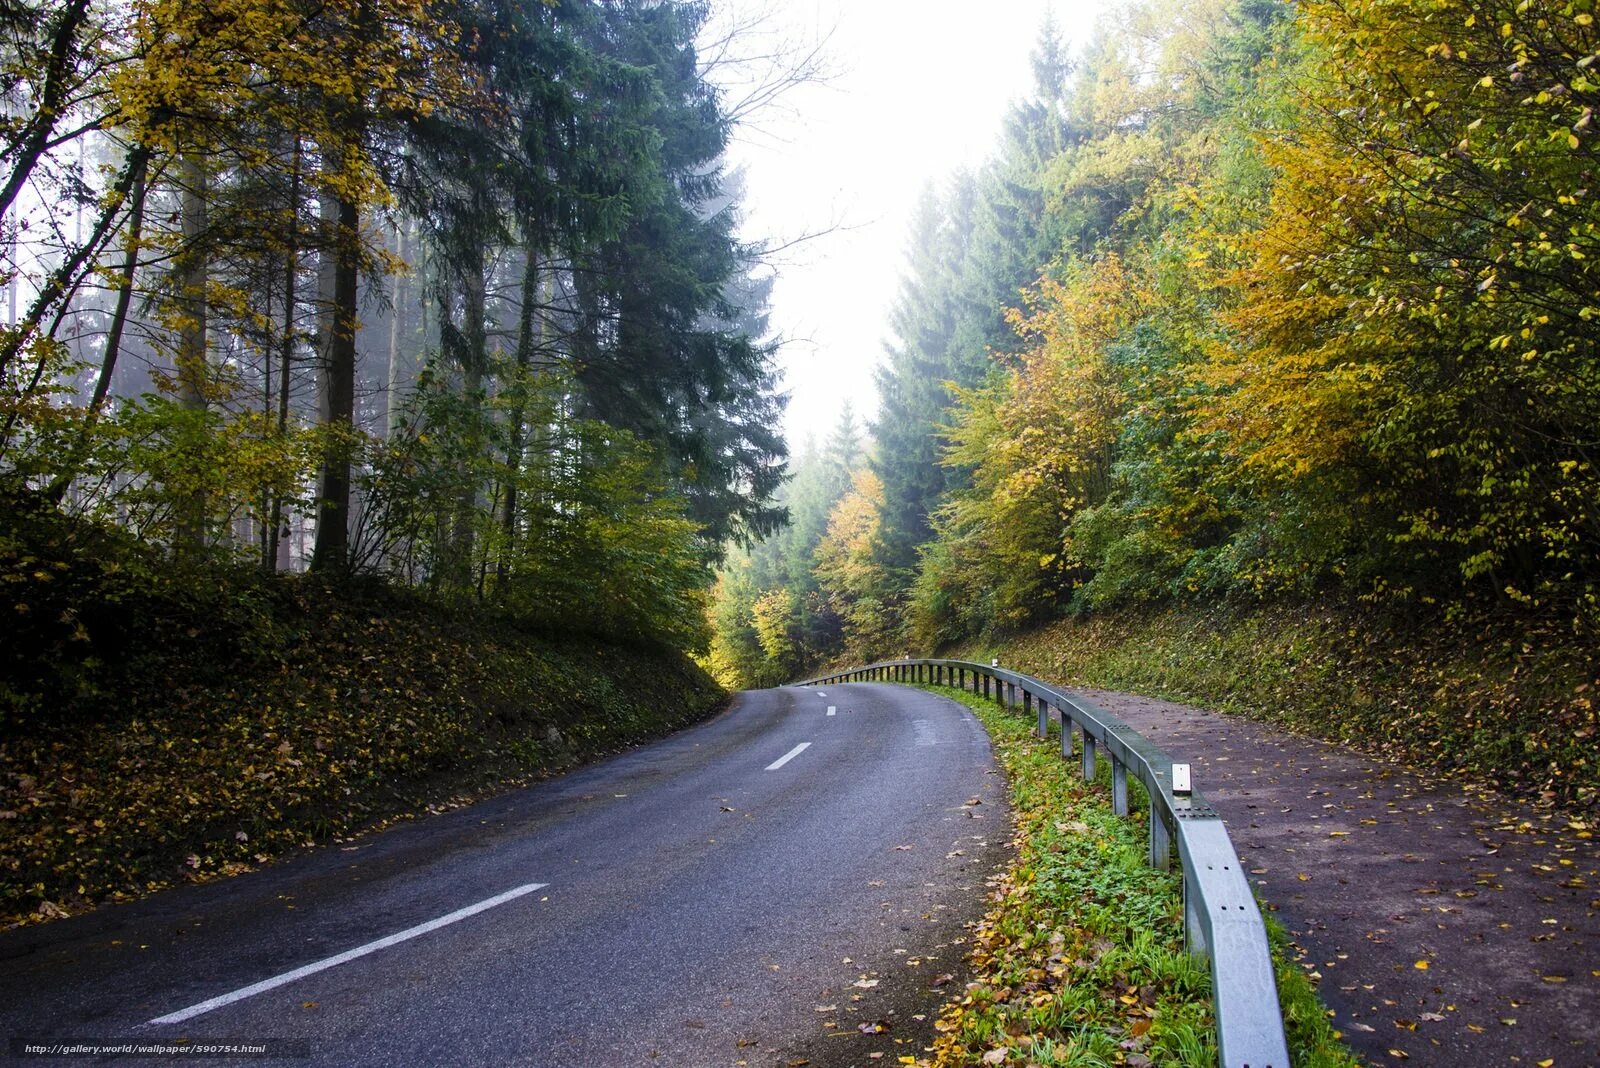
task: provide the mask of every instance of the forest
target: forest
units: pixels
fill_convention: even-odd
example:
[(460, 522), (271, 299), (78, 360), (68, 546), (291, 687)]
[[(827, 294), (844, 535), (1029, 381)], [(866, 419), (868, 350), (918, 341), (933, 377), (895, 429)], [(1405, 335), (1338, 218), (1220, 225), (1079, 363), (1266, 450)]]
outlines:
[(691, 724), (724, 706), (728, 696), (688, 655), (707, 646), (713, 569), (728, 544), (774, 532), (785, 514), (773, 498), (786, 474), (766, 245), (742, 238), (744, 181), (727, 150), (738, 125), (813, 75), (814, 50), (777, 40), (752, 16), (674, 0), (340, 0), (310, 5), (294, 0), (26, 0), (0, 9), (0, 615), (0, 924), (40, 922), (173, 883), (242, 871), (302, 847), (506, 789)]
[[(830, 439), (801, 452), (783, 494), (793, 525), (731, 558), (718, 579), (712, 663), (724, 678), (771, 683), (813, 662), (918, 654), (1068, 619), (1115, 619), (1209, 605), (1235, 612), (1312, 601), (1469, 631), (1486, 619), (1512, 620), (1522, 654), (1543, 643), (1592, 649), (1600, 616), (1600, 475), (1594, 464), (1600, 417), (1597, 134), (1599, 36), (1591, 2), (1146, 0), (1104, 16), (1089, 47), (1070, 52), (1047, 24), (1033, 53), (1033, 91), (1014, 105), (985, 165), (927, 188), (917, 209), (869, 436), (849, 414)], [(1593, 712), (1574, 707), (1566, 738), (1593, 736)]]
[[(799, 72), (778, 72), (743, 101), (712, 86), (717, 64), (742, 62), (733, 43), (707, 28), (704, 4), (598, 0), (523, 3), (386, 0), (66, 3), (6, 7), (0, 276), (10, 310), (0, 338), (0, 486), (12, 519), (47, 508), (116, 530), (183, 573), (217, 568), (380, 578), (447, 605), (483, 605), (523, 621), (693, 648), (704, 643), (708, 569), (727, 540), (770, 532), (781, 515), (770, 500), (785, 471), (761, 249), (738, 239), (740, 179), (724, 165), (728, 136), (742, 113)], [(39, 620), (40, 641), (71, 640), (76, 622)], [(24, 537), (9, 539), (10, 564), (26, 556)]]

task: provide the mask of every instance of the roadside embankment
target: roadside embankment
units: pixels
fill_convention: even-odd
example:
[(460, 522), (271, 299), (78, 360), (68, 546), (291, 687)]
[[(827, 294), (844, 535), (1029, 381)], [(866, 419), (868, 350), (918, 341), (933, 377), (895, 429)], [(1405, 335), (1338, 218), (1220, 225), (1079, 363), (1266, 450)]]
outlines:
[(1063, 684), (1117, 690), (1186, 702), (1287, 726), (1371, 753), (1555, 807), (1582, 812), (1600, 806), (1600, 762), (1594, 754), (1600, 723), (1595, 697), (1600, 684), (1600, 656), (1592, 641), (1557, 622), (1497, 617), (1462, 620), (1429, 611), (1400, 616), (1332, 604), (1166, 609), (1064, 620), (1014, 637), (970, 641), (945, 655), (986, 662), (996, 655), (1006, 666)]
[(0, 529), (0, 581), (10, 634), (0, 655), (0, 925), (47, 920), (170, 885), (238, 872), (287, 852), (474, 799), (684, 727), (722, 707), (726, 693), (680, 651), (611, 642), (582, 634), (541, 635), (475, 609), (452, 610), (376, 583), (334, 585), (303, 578), (267, 578), (245, 570), (182, 573), (101, 528), (35, 516)]

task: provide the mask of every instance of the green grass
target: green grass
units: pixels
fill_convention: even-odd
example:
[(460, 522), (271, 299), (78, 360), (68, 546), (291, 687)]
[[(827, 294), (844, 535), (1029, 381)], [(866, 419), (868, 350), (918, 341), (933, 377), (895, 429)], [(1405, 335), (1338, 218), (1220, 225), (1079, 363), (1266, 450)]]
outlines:
[[(1110, 1065), (1215, 1065), (1217, 1061), (1208, 967), (1184, 948), (1179, 876), (1150, 869), (1146, 862), (1148, 807), (1137, 787), (1130, 790), (1132, 817), (1121, 819), (1111, 812), (1106, 765), (1096, 784), (1083, 781), (1077, 762), (1061, 760), (1058, 739), (1038, 740), (1026, 718), (971, 693), (944, 687), (928, 688), (969, 706), (984, 724), (1010, 783), (1018, 849), (1015, 863), (994, 883), (989, 911), (973, 935), (974, 980), (943, 1008), (931, 1060), (932, 1065), (1004, 1064), (1070, 1068)], [(1332, 1068), (1358, 1063), (1339, 1043), (1307, 979), (1284, 959), (1282, 933), (1273, 942), (1292, 1062), (1305, 1068)]]

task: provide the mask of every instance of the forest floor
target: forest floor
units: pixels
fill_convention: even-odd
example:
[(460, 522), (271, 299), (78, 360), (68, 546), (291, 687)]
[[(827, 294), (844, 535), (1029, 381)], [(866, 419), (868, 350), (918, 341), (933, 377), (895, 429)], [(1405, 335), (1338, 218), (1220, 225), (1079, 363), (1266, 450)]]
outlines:
[(1315, 981), (1345, 1042), (1372, 1062), (1446, 1066), (1499, 1064), (1553, 1066), (1600, 1064), (1595, 1009), (1600, 1003), (1600, 847), (1592, 823), (1475, 792), (1461, 785), (1270, 724), (1168, 701), (1100, 690), (1079, 689), (1174, 756), (1194, 764), (1196, 786), (1219, 809), (1265, 906), (1288, 931), (1303, 968)]
[(346, 840), (400, 820), (465, 804), (652, 739), (704, 719), (726, 703), (727, 694), (683, 653), (637, 642), (531, 629), (473, 606), (446, 606), (374, 581), (335, 583), (217, 566), (185, 570), (109, 531), (51, 515), (0, 510), (0, 587), (9, 628), (0, 646), (0, 926), (44, 922), (185, 883), (238, 874), (317, 843)]

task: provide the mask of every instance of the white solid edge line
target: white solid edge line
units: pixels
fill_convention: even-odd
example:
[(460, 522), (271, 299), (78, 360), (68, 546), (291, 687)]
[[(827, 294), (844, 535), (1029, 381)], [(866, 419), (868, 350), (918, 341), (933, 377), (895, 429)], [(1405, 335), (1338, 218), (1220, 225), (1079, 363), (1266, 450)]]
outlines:
[(826, 716), (836, 716), (836, 706), (829, 705), (826, 711)]
[(771, 771), (779, 769), (810, 746), (811, 742), (804, 742), (797, 745), (783, 756), (766, 767), (764, 770)]
[(176, 1024), (311, 975), (444, 927), (471, 916), (533, 892), (548, 885), (543, 883), (526, 884), (437, 918), (341, 953), (151, 1020), (148, 1025)]

